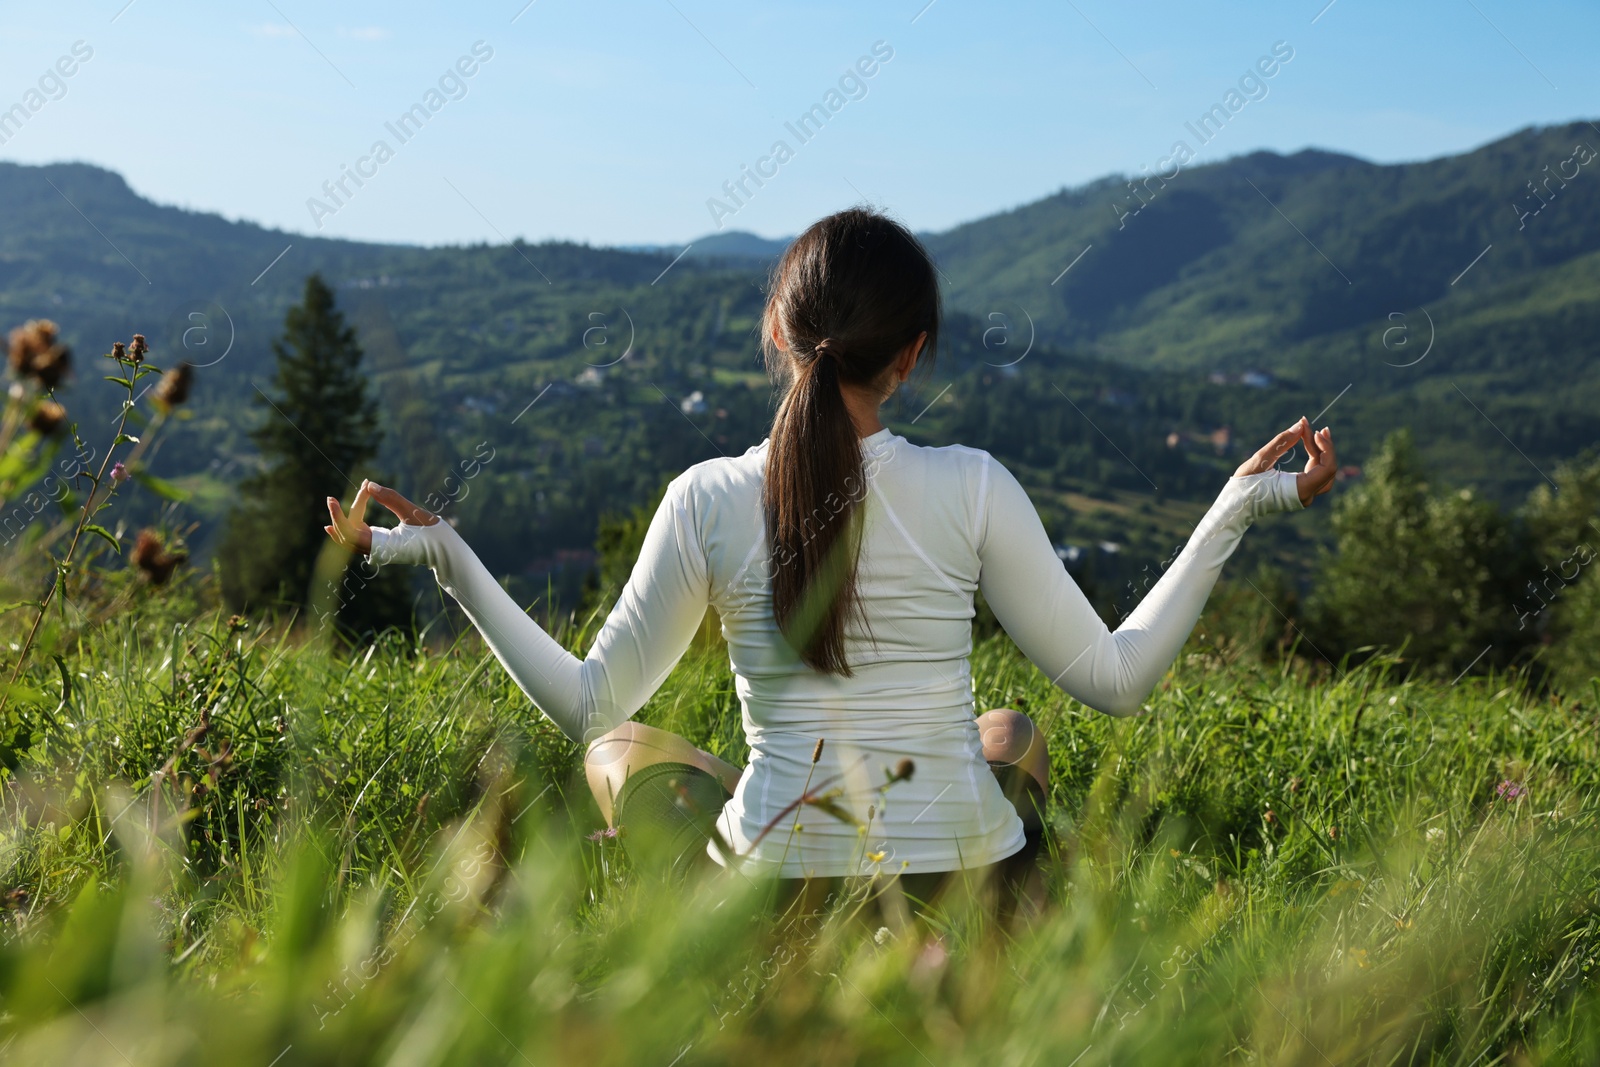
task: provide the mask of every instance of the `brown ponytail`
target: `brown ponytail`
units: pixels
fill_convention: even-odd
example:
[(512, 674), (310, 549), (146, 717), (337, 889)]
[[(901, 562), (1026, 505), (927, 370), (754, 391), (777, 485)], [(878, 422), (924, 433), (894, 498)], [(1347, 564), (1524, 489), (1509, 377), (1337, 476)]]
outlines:
[(919, 241), (899, 224), (872, 211), (853, 209), (819, 220), (791, 244), (775, 268), (761, 328), (769, 371), (788, 385), (773, 422), (766, 467), (763, 501), (771, 566), (774, 619), (804, 663), (818, 671), (849, 676), (844, 637), (849, 618), (861, 618), (857, 589), (862, 504), (868, 490), (858, 435), (841, 391), (841, 384), (874, 388), (886, 397), (894, 386), (889, 370), (896, 358), (926, 332), (924, 355), (930, 364), (936, 347), (941, 307), (935, 268)]

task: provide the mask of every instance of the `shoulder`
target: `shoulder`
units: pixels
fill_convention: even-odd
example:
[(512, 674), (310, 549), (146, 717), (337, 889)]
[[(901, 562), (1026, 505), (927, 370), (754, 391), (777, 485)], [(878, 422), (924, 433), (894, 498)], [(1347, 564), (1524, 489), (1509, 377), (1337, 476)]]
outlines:
[(959, 444), (936, 446), (917, 445), (898, 437), (893, 453), (884, 457), (886, 462), (904, 461), (909, 465), (922, 467), (928, 474), (957, 479), (975, 492), (983, 490), (995, 472), (1004, 469), (987, 451)]
[(718, 457), (692, 465), (670, 483), (663, 502), (687, 511), (698, 521), (735, 512), (742, 512), (759, 505), (762, 484), (764, 477), (767, 443), (764, 441), (739, 455)]
[(764, 476), (767, 446), (765, 440), (736, 456), (722, 456), (698, 463), (688, 468), (670, 483), (675, 490), (686, 494), (713, 494), (757, 487)]

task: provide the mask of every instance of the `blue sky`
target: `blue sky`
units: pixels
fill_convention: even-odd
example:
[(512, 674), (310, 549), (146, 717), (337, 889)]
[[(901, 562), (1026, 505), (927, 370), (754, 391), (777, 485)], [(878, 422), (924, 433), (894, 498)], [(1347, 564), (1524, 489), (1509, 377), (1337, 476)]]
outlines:
[[(519, 237), (596, 243), (681, 243), (723, 226), (773, 236), (795, 232), (817, 216), (868, 197), (918, 228), (938, 230), (1166, 156), (1185, 125), (1220, 100), (1276, 41), (1294, 53), (1250, 103), (1202, 150), (1202, 163), (1258, 148), (1342, 150), (1380, 161), (1412, 160), (1467, 150), (1519, 127), (1600, 116), (1600, 4), (1547, 0), (1536, 8), (1510, 0), (1295, 0), (1295, 3), (933, 0), (821, 4), (724, 2), (724, 0), (481, 0), (441, 4), (255, 0), (241, 3), (100, 0), (0, 7), (0, 109), (27, 102), (29, 92), (76, 41), (93, 50), (0, 147), (0, 160), (88, 161), (118, 170), (147, 197), (298, 232), (425, 245)], [(403, 143), (386, 127), (446, 77), (436, 111)], [(758, 188), (748, 181), (735, 213), (708, 206), (747, 165), (773, 174)], [(784, 126), (815, 104), (836, 104), (821, 131), (803, 143)], [(826, 97), (878, 41), (893, 57)], [(336, 208), (323, 186), (354, 165), (371, 175), (358, 187), (347, 178)], [(770, 152), (783, 139), (793, 154), (779, 164)], [(379, 163), (370, 152), (383, 139), (392, 154)]]

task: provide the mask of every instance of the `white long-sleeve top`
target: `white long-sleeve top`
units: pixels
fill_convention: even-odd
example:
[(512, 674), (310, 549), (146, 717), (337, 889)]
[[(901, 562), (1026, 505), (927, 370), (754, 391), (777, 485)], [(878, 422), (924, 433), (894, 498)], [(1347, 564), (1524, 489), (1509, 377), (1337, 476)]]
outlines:
[[(1195, 624), (1223, 564), (1255, 517), (1301, 507), (1293, 473), (1275, 470), (1230, 480), (1174, 561), (1123, 625), (1110, 633), (1060, 562), (1026, 493), (1012, 474), (985, 452), (960, 446), (921, 448), (885, 428), (862, 440), (866, 479), (855, 488), (864, 519), (857, 587), (867, 626), (846, 629), (850, 677), (821, 674), (802, 664), (784, 642), (773, 618), (761, 496), (768, 442), (737, 456), (700, 463), (671, 482), (645, 536), (640, 557), (619, 599), (583, 660), (561, 647), (519, 608), (449, 524), (373, 529), (372, 562), (427, 563), (525, 693), (569, 738), (593, 742), (634, 715), (665, 679), (687, 648), (709, 605), (717, 610), (735, 678), (751, 760), (717, 823), (734, 849), (784, 876), (943, 871), (981, 866), (1008, 856), (1023, 845), (1023, 826), (982, 758), (969, 660), (975, 592), (981, 589), (996, 618), (1026, 656), (1069, 696), (1111, 715), (1132, 715), (1168, 669)], [(835, 800), (855, 825), (810, 805), (778, 818), (805, 790), (809, 771), (812, 792), (838, 790)], [(913, 779), (885, 786), (889, 769), (908, 756), (916, 764)], [(818, 738), (827, 742), (814, 771), (810, 761)]]

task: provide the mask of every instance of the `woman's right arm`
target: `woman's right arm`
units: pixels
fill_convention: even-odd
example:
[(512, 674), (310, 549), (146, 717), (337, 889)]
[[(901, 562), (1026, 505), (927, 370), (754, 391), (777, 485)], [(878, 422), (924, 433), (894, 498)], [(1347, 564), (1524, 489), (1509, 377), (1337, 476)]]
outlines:
[[(570, 738), (581, 743), (594, 741), (631, 718), (661, 684), (687, 648), (704, 615), (710, 587), (682, 482), (672, 483), (646, 533), (633, 573), (585, 657), (581, 659), (566, 650), (521, 609), (453, 528), (391, 489), (364, 483), (348, 518), (331, 499), (329, 536), (356, 551), (369, 552), (374, 564), (406, 563), (430, 566), (443, 589), (458, 602), (503, 666), (534, 703)], [(361, 519), (368, 495), (403, 520), (396, 528), (369, 527)]]
[[(1178, 655), (1199, 617), (1221, 569), (1252, 521), (1263, 514), (1303, 508), (1332, 482), (1333, 451), (1326, 430), (1313, 437), (1301, 420), (1252, 457), (1228, 483), (1180, 553), (1134, 611), (1114, 632), (1109, 630), (1058, 559), (1036, 511), (1020, 484), (1004, 467), (990, 459), (987, 505), (979, 542), (980, 587), (994, 615), (1021, 650), (1065, 692), (1085, 704), (1112, 715), (1133, 715)], [(1303, 437), (1315, 450), (1313, 464), (1304, 475), (1273, 469), (1273, 463)]]

